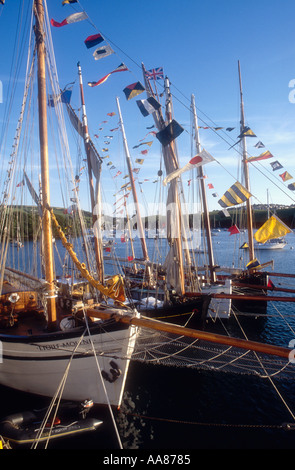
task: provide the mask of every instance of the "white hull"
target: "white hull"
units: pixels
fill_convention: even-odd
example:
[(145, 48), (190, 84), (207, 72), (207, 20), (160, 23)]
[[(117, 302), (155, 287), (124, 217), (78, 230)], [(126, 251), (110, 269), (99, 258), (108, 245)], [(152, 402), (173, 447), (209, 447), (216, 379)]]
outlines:
[[(91, 399), (96, 403), (105, 405), (120, 406), (129, 364), (129, 359), (134, 348), (137, 332), (135, 327), (114, 329), (107, 332), (101, 332), (99, 326), (91, 327), (91, 337), (85, 336), (71, 359), (73, 353), (85, 328), (75, 329), (64, 332), (48, 333), (36, 336), (18, 336), (0, 335), (3, 353), (2, 361), (0, 365), (0, 384), (19, 390), (48, 397), (54, 396), (65, 374), (70, 363), (62, 398), (67, 400), (80, 401)], [(118, 378), (111, 382), (100, 376), (99, 369), (112, 378), (111, 369), (113, 368), (110, 361), (113, 361), (121, 372)], [(94, 355), (91, 341), (92, 341), (96, 350)]]
[(255, 249), (260, 250), (277, 250), (282, 249), (288, 244), (284, 242), (274, 243), (270, 243), (266, 242), (265, 244), (256, 244), (254, 247)]
[[(231, 311), (231, 299), (216, 299), (212, 298), (209, 305), (208, 310), (208, 317), (227, 319), (230, 317)], [(226, 280), (224, 285), (214, 285), (206, 286), (202, 289), (202, 293), (213, 294), (223, 293), (224, 294), (232, 294), (232, 287), (231, 280)]]

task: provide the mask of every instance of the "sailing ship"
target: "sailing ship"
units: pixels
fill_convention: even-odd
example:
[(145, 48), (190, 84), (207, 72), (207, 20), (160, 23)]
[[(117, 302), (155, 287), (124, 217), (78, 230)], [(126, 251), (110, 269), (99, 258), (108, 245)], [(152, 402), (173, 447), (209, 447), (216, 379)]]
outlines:
[[(94, 322), (84, 314), (84, 305), (98, 301), (97, 307), (126, 315), (131, 310), (123, 304), (125, 297), (121, 276), (116, 276), (108, 279), (104, 277), (100, 246), (96, 242), (96, 271), (92, 273), (87, 269), (88, 265), (79, 261), (72, 245), (65, 235), (51, 207), (50, 196), (47, 91), (48, 81), (48, 71), (54, 64), (54, 56), (49, 54), (52, 49), (46, 1), (34, 0), (32, 11), (35, 45), (29, 51), (25, 90), (19, 123), (14, 144), (1, 211), (1, 257), (0, 340), (2, 355), (0, 366), (0, 383), (5, 386), (43, 396), (52, 397), (59, 393), (64, 399), (76, 401), (91, 399), (95, 403), (112, 407), (120, 406), (129, 364), (129, 359), (136, 340), (137, 329), (111, 320)], [(44, 276), (34, 276), (8, 266), (9, 236), (12, 227), (13, 211), (12, 204), (21, 127), (25, 127), (23, 120), (31, 91), (32, 78), (37, 61), (37, 70), (41, 182), (39, 196), (30, 183), (29, 189), (38, 208), (37, 228), (41, 239)], [(78, 272), (78, 279), (56, 275), (53, 252), (53, 224)], [(86, 137), (85, 143), (92, 193), (92, 205), (98, 202), (99, 195), (100, 157)], [(110, 297), (115, 303), (110, 308), (105, 300)], [(55, 84), (52, 92), (58, 97), (59, 86)], [(87, 128), (84, 122), (83, 132), (87, 137)], [(60, 106), (54, 106), (55, 109), (61, 110)]]
[[(136, 260), (131, 270), (123, 266), (125, 287), (128, 291), (129, 303), (135, 306), (139, 313), (152, 317), (159, 317), (181, 324), (197, 325), (206, 317), (208, 305), (210, 301), (207, 295), (194, 299), (186, 296), (184, 291), (180, 291), (175, 281), (169, 282), (169, 276), (165, 267), (158, 268), (150, 262), (145, 233), (141, 216), (128, 145), (118, 96), (116, 100), (128, 172), (135, 207), (137, 230), (142, 252), (142, 258)], [(82, 124), (87, 121), (84, 97), (81, 65), (78, 63), (78, 68), (82, 105), (82, 119), (81, 121), (69, 103), (67, 103), (67, 108), (71, 122), (76, 131), (84, 138), (86, 151), (89, 147), (88, 167), (92, 168), (93, 155), (95, 147), (88, 134), (87, 127)], [(95, 190), (96, 197), (91, 196), (92, 204), (92, 213), (96, 214), (93, 218), (95, 249), (100, 266), (106, 258), (102, 253), (101, 242), (102, 238), (101, 229), (101, 214), (97, 214), (99, 206), (99, 189)], [(173, 265), (181, 264), (182, 260), (182, 251), (180, 251), (180, 262), (177, 258), (173, 258)], [(101, 164), (99, 170), (95, 170), (100, 179)], [(132, 247), (132, 234), (128, 234)], [(137, 268), (136, 264), (142, 265), (141, 269)], [(90, 184), (91, 188), (91, 179), (89, 179)]]

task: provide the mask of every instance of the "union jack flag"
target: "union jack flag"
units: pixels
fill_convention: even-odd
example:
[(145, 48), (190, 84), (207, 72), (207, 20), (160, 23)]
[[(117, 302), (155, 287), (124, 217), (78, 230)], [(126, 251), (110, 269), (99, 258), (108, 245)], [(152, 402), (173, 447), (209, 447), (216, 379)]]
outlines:
[(147, 79), (150, 80), (155, 80), (164, 79), (163, 67), (158, 67), (160, 68), (156, 68), (146, 71), (145, 74)]

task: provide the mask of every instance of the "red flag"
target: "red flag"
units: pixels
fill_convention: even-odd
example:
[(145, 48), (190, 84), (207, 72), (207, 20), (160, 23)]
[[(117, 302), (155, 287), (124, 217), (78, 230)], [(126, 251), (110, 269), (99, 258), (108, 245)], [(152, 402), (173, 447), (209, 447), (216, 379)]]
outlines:
[(127, 257), (128, 261), (132, 261), (133, 260), (133, 256), (129, 256)]
[(271, 280), (270, 278), (268, 281), (267, 287), (271, 289), (275, 289), (273, 288), (275, 287), (272, 281)]
[(235, 224), (228, 229), (228, 230), (230, 233), (230, 235), (236, 234), (240, 233), (240, 232), (237, 226)]

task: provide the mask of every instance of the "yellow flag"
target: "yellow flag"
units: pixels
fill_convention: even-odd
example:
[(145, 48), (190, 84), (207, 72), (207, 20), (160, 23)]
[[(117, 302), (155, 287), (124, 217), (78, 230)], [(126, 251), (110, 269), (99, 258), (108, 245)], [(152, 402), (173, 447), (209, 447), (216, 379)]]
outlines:
[(277, 217), (273, 215), (266, 221), (254, 235), (257, 242), (264, 243), (268, 240), (284, 236), (288, 233), (290, 233), (293, 231), (288, 227)]

